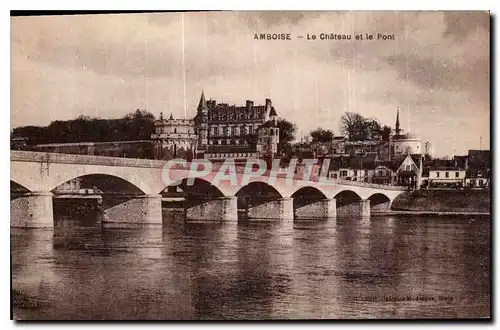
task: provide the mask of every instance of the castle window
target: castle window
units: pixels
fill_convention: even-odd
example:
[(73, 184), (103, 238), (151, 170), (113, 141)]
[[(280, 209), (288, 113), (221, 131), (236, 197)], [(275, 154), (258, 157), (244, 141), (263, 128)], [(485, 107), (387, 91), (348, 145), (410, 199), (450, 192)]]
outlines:
[(177, 128), (174, 128), (174, 133), (177, 133)]

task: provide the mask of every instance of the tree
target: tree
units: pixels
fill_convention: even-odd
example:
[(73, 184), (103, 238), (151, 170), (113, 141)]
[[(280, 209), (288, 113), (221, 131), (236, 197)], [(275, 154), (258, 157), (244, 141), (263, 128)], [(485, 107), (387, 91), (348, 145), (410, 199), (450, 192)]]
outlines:
[(278, 153), (280, 154), (284, 152), (289, 149), (290, 143), (292, 141), (295, 139), (295, 134), (297, 130), (297, 129), (296, 125), (284, 119), (278, 119), (277, 121), (277, 125), (279, 129), (279, 134)]
[(346, 136), (352, 141), (371, 140), (380, 140), (383, 135), (383, 130), (380, 123), (375, 119), (366, 118), (361, 115), (357, 113), (350, 112), (346, 112), (341, 118), (341, 133)]
[(317, 129), (313, 131), (310, 133), (312, 140), (312, 142), (320, 142), (318, 143), (332, 142), (334, 137), (334, 133), (330, 130), (326, 130), (321, 128), (317, 128)]
[(51, 122), (47, 127), (31, 126), (19, 127), (14, 129), (13, 133), (19, 136), (28, 138), (28, 144), (33, 145), (37, 144), (52, 143), (91, 142), (117, 141), (136, 140), (149, 140), (154, 130), (154, 115), (146, 111), (137, 110), (128, 114), (124, 117), (119, 119), (103, 119), (81, 115), (73, 120), (63, 121), (58, 120)]
[(382, 128), (380, 123), (375, 119), (365, 119), (366, 131), (368, 141), (369, 140), (380, 140), (382, 137)]
[(341, 118), (341, 133), (345, 136), (347, 136), (349, 140), (362, 140), (366, 139), (366, 133), (364, 119), (359, 113), (346, 112)]
[(382, 129), (382, 140), (385, 141), (389, 141), (391, 133), (391, 131), (392, 131), (390, 127), (386, 125), (384, 125)]

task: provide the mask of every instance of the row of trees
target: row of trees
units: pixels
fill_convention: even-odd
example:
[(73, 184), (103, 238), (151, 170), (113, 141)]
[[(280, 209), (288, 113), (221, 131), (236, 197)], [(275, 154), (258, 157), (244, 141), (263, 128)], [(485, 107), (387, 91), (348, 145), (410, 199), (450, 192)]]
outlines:
[(91, 117), (82, 115), (77, 118), (72, 120), (62, 121), (57, 120), (44, 127), (38, 126), (26, 126), (14, 128), (12, 132), (14, 136), (21, 136), (27, 138), (27, 143), (31, 145), (39, 144), (52, 143), (93, 142), (119, 141), (136, 140), (149, 140), (154, 130), (154, 115), (148, 112), (137, 109), (136, 111), (128, 114), (122, 118), (118, 119), (104, 119)]
[[(341, 134), (347, 137), (350, 141), (373, 140), (379, 140), (388, 141), (391, 133), (391, 128), (386, 125), (382, 126), (378, 120), (371, 118), (366, 118), (357, 113), (347, 112), (341, 117)], [(324, 143), (333, 141), (334, 135), (332, 130), (319, 128), (310, 133), (313, 142), (317, 142)]]

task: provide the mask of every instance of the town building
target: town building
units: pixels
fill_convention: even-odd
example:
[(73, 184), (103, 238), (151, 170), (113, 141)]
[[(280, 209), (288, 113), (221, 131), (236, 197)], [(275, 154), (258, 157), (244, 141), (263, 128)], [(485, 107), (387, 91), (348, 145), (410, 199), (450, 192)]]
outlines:
[(455, 167), (439, 167), (435, 168), (429, 168), (428, 183), (428, 188), (459, 188), (464, 186), (465, 180), (466, 172), (465, 168)]
[(372, 180), (373, 183), (380, 184), (394, 184), (395, 180), (395, 171), (391, 168), (387, 166), (383, 165), (380, 165), (375, 168), (374, 173)]
[(410, 189), (420, 189), (422, 184), (423, 164), (423, 159), (422, 155), (418, 154), (407, 154), (403, 159), (401, 163), (396, 159), (392, 161), (392, 164), (400, 164), (395, 172), (395, 180), (394, 184), (401, 186), (406, 186)]
[(491, 159), (490, 150), (469, 150), (468, 152), (465, 182), (465, 186), (474, 189), (482, 189), (490, 187), (491, 181), (490, 182), (491, 172)]
[(377, 167), (378, 157), (377, 153), (368, 153), (368, 154), (351, 157), (340, 157), (331, 159), (329, 174), (328, 176), (333, 179), (337, 179), (372, 183), (375, 172), (375, 168)]

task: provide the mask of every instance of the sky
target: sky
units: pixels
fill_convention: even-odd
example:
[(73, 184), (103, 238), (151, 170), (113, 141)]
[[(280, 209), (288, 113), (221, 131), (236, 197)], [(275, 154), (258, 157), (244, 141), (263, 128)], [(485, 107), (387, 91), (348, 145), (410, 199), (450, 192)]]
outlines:
[[(271, 98), (278, 115), (298, 125), (297, 140), (320, 126), (340, 136), (340, 118), (347, 110), (378, 119), (381, 123), (394, 127), (397, 107), (403, 131), (419, 135), (424, 143), (429, 140), (434, 156), (466, 154), (468, 149), (490, 149), (490, 71), (489, 62), (490, 19), (488, 12), (362, 12), (215, 12), (11, 17), (11, 126), (47, 125), (54, 120), (66, 120), (82, 115), (117, 119), (136, 109), (151, 111), (155, 116), (194, 117), (202, 89), (207, 99), (244, 106), (246, 100), (253, 100), (257, 104), (264, 104), (266, 98)], [(289, 33), (292, 40), (254, 40), (255, 33)], [(351, 34), (352, 40), (319, 40), (320, 33)], [(374, 40), (355, 40), (356, 34), (373, 34)], [(394, 40), (376, 40), (379, 33), (394, 36)], [(307, 40), (307, 34), (317, 36), (317, 40)]]

